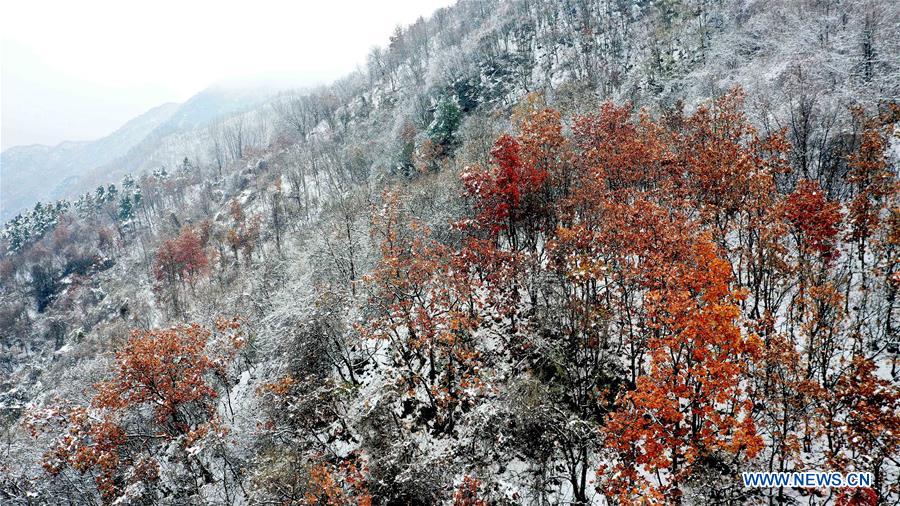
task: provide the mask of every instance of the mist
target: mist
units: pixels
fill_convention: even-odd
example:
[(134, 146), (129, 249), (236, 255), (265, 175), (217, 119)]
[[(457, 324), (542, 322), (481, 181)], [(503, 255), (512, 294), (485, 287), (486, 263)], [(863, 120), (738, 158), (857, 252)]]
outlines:
[(394, 26), (411, 22), (453, 2), (448, 0), (404, 1), (384, 3), (347, 1), (282, 3), (269, 0), (254, 3), (253, 10), (238, 2), (156, 2), (144, 5), (96, 0), (75, 3), (25, 2), (3, 4), (0, 25), (2, 32), (2, 128), (0, 139), (3, 150), (16, 145), (43, 144), (54, 145), (64, 141), (93, 140), (108, 134), (135, 116), (164, 102), (180, 102), (215, 83), (275, 83), (282, 87), (320, 85), (339, 78), (363, 63), (370, 47), (386, 44)]

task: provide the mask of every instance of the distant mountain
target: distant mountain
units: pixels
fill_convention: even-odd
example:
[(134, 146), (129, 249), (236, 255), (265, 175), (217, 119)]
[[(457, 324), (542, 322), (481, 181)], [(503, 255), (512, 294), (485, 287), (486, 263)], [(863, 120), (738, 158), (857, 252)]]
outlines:
[(80, 142), (65, 142), (53, 147), (42, 145), (18, 146), (7, 149), (0, 159), (0, 221), (4, 222), (37, 202), (69, 197), (91, 188), (95, 184), (114, 182), (126, 173), (139, 169), (145, 159), (174, 136), (208, 125), (217, 119), (249, 109), (279, 91), (269, 86), (235, 87), (216, 85), (201, 91), (182, 104), (172, 103), (163, 104), (133, 119), (110, 135), (96, 141)]
[(57, 195), (64, 192), (65, 188), (87, 170), (107, 163), (125, 154), (157, 128), (168, 121), (179, 108), (178, 103), (167, 103), (156, 107), (133, 119), (111, 134), (99, 140), (84, 142), (65, 142), (53, 147), (42, 145), (16, 146), (8, 149), (0, 155), (0, 218), (4, 221), (38, 201), (53, 199)]
[(76, 183), (66, 188), (66, 192), (57, 193), (58, 197), (71, 196), (91, 190), (97, 186), (117, 181), (129, 173), (136, 176), (146, 169), (179, 162), (186, 156), (193, 158), (197, 156), (196, 149), (200, 149), (195, 145), (204, 133), (197, 131), (236, 114), (257, 109), (282, 90), (271, 85), (256, 84), (248, 86), (214, 85), (198, 93), (185, 102), (165, 121), (127, 151), (101, 165), (97, 165), (84, 172)]
[(199, 92), (184, 103), (168, 120), (160, 129), (181, 130), (188, 130), (207, 125), (213, 120), (251, 107), (261, 102), (279, 90), (267, 87), (238, 88), (216, 85)]

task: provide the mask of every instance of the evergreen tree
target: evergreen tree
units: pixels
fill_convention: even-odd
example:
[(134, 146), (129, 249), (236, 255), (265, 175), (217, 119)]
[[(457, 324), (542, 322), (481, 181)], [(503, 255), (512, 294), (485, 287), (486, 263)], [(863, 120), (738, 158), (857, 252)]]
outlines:
[(457, 143), (456, 134), (462, 119), (462, 114), (456, 102), (450, 99), (446, 98), (439, 102), (436, 108), (434, 119), (430, 125), (428, 130), (428, 134), (432, 141), (446, 148), (452, 147)]

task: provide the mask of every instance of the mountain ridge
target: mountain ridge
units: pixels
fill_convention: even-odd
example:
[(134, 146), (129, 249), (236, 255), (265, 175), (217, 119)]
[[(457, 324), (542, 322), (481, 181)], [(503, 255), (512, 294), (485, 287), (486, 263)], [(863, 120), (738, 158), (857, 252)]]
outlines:
[(0, 192), (0, 219), (4, 220), (39, 201), (54, 198), (55, 189), (64, 181), (93, 166), (104, 164), (123, 154), (159, 125), (165, 122), (181, 104), (171, 102), (156, 106), (130, 120), (108, 135), (93, 141), (63, 141), (54, 146), (41, 145), (13, 146), (2, 152), (0, 164), (0, 177), (4, 181)]
[(129, 166), (137, 164), (155, 150), (169, 136), (207, 126), (217, 120), (254, 107), (279, 91), (275, 87), (262, 85), (239, 87), (213, 84), (181, 103), (169, 102), (159, 105), (131, 119), (107, 136), (91, 141), (63, 141), (53, 146), (38, 144), (10, 147), (2, 152), (0, 200), (0, 221), (4, 222), (37, 202), (73, 197), (81, 192), (91, 190), (93, 184), (102, 184), (130, 172)]

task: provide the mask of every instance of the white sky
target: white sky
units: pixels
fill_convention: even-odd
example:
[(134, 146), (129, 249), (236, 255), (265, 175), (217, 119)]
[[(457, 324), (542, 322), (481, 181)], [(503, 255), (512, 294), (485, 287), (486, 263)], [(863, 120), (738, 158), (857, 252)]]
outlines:
[(305, 85), (333, 81), (363, 64), (371, 46), (386, 44), (395, 26), (411, 23), (454, 0), (283, 0), (250, 0), (239, 2), (224, 0), (157, 0), (151, 1), (59, 0), (3, 0), (0, 4), (0, 38), (3, 47), (0, 62), (0, 98), (2, 105), (0, 143), (3, 149), (15, 145), (39, 143), (53, 145), (64, 140), (88, 140), (103, 137), (137, 115), (166, 101), (180, 102), (213, 83), (227, 79), (273, 77)]

